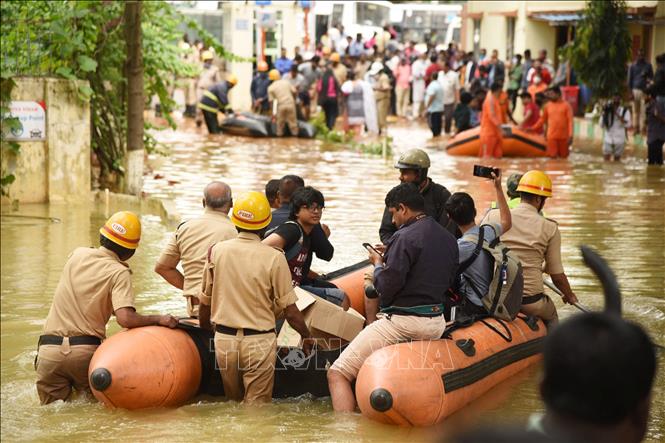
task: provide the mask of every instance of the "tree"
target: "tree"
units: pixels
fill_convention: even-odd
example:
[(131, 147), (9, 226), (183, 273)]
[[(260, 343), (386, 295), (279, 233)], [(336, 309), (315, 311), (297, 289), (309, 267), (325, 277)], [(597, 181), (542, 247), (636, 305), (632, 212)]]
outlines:
[(143, 161), (144, 157), (143, 146), (143, 133), (144, 127), (143, 111), (144, 107), (143, 82), (143, 62), (141, 46), (141, 18), (142, 4), (138, 1), (126, 1), (124, 10), (126, 51), (127, 104), (127, 173), (125, 188), (128, 193), (135, 195), (139, 195), (142, 189)]
[(630, 55), (631, 42), (626, 15), (626, 3), (622, 0), (590, 0), (583, 12), (584, 16), (577, 29), (575, 40), (565, 55), (570, 61), (580, 81), (591, 88), (594, 97), (598, 99), (607, 99), (622, 91), (626, 87), (627, 67)]
[[(158, 150), (149, 122), (138, 121), (135, 112), (141, 113), (152, 97), (157, 95), (164, 116), (170, 127), (175, 129), (176, 125), (170, 114), (175, 104), (170, 95), (169, 82), (175, 79), (198, 75), (196, 68), (184, 61), (182, 51), (177, 44), (182, 35), (182, 22), (197, 33), (206, 46), (212, 46), (218, 54), (229, 61), (250, 61), (227, 52), (216, 39), (193, 20), (185, 19), (171, 4), (164, 1), (128, 2), (140, 9), (140, 21), (135, 21), (134, 28), (126, 20), (126, 2), (117, 0), (99, 0), (73, 1), (62, 0), (40, 1), (7, 0), (0, 2), (3, 95), (10, 79), (15, 76), (55, 76), (60, 78), (87, 80), (87, 84), (81, 83), (77, 93), (81, 100), (91, 100), (91, 146), (95, 159), (101, 166), (100, 185), (121, 192), (127, 178), (127, 154), (143, 148), (150, 153)], [(132, 84), (128, 82), (128, 50), (135, 54), (140, 47), (142, 74), (133, 71)], [(2, 170), (3, 191), (12, 178)], [(139, 37), (128, 46), (127, 33), (131, 27), (133, 38)], [(3, 155), (12, 146), (2, 143)], [(131, 94), (132, 110), (127, 108)], [(3, 130), (9, 126), (4, 119)], [(140, 99), (138, 89), (144, 89)]]

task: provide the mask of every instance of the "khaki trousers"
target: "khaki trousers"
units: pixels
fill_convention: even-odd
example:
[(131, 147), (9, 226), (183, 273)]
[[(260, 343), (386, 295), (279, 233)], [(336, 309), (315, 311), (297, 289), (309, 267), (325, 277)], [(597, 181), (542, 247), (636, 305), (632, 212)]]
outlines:
[(408, 115), (409, 96), (410, 88), (406, 88), (396, 87), (396, 112), (398, 116), (404, 117)]
[(558, 316), (556, 307), (548, 295), (544, 295), (539, 301), (526, 305), (522, 305), (521, 310), (525, 314), (541, 318), (545, 323), (548, 328), (555, 326), (558, 322)]
[(428, 317), (378, 314), (380, 318), (362, 330), (343, 352), (330, 368), (341, 372), (350, 382), (356, 378), (361, 367), (365, 361), (374, 351), (393, 344), (408, 340), (426, 340), (439, 339), (443, 334), (446, 324), (444, 316)]
[(36, 365), (37, 379), (36, 385), (41, 404), (47, 404), (59, 400), (65, 401), (69, 399), (73, 389), (91, 395), (88, 379), (88, 368), (93, 355), (98, 345), (83, 345), (69, 346), (69, 337), (64, 337), (63, 343), (59, 345), (43, 345), (39, 347)]
[(389, 112), (390, 106), (390, 97), (386, 98), (383, 98), (376, 100), (377, 113), (377, 117), (378, 125), (380, 130), (386, 128), (387, 124), (387, 117)]
[(282, 107), (278, 107), (276, 117), (276, 136), (283, 136), (284, 132), (284, 124), (288, 124), (291, 136), (296, 137), (298, 136), (298, 127), (297, 122), (296, 111), (295, 106), (286, 106)]
[(238, 401), (243, 400), (248, 403), (257, 402), (271, 402), (274, 382), (274, 376), (276, 357), (276, 335), (272, 333), (248, 336), (244, 336), (241, 329), (236, 336), (218, 333), (214, 336), (216, 359), (221, 373), (225, 394), (228, 399)]

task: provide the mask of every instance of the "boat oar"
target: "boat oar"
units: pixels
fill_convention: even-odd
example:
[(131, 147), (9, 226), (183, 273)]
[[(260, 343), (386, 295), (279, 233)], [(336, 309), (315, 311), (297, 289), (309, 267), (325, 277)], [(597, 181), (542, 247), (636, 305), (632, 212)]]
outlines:
[[(563, 298), (564, 294), (549, 280), (544, 280), (544, 284), (554, 292)], [(592, 311), (578, 302), (573, 304), (576, 308), (585, 313), (588, 313)]]

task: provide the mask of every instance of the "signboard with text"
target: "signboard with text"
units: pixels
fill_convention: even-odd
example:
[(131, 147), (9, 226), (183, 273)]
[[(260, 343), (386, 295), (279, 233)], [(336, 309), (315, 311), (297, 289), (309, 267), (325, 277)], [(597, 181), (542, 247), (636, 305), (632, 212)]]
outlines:
[(6, 136), (7, 140), (22, 141), (39, 141), (46, 140), (46, 113), (44, 103), (32, 101), (12, 101), (9, 106), (9, 112), (11, 116), (19, 119), (22, 126), (11, 130)]

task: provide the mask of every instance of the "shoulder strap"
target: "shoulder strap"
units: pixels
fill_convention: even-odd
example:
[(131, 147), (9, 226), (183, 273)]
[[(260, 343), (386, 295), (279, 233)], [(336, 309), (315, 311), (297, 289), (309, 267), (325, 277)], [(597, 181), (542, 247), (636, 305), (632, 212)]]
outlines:
[(477, 244), (472, 254), (468, 259), (461, 263), (457, 271), (459, 275), (462, 274), (476, 259), (478, 257), (483, 246), (484, 238), (484, 230), (479, 228), (478, 240)]
[(485, 227), (489, 227), (494, 231), (495, 237), (489, 244), (489, 247), (492, 248), (496, 247), (496, 245), (500, 242), (500, 238), (498, 233), (494, 226), (491, 224), (482, 224), (479, 228), (480, 231), (484, 233), (484, 229)]
[(285, 249), (285, 254), (287, 261), (288, 261), (295, 257), (301, 252), (304, 234), (300, 225), (296, 222), (292, 220), (288, 220), (283, 224), (293, 224), (297, 226), (300, 233), (299, 239), (290, 247)]

